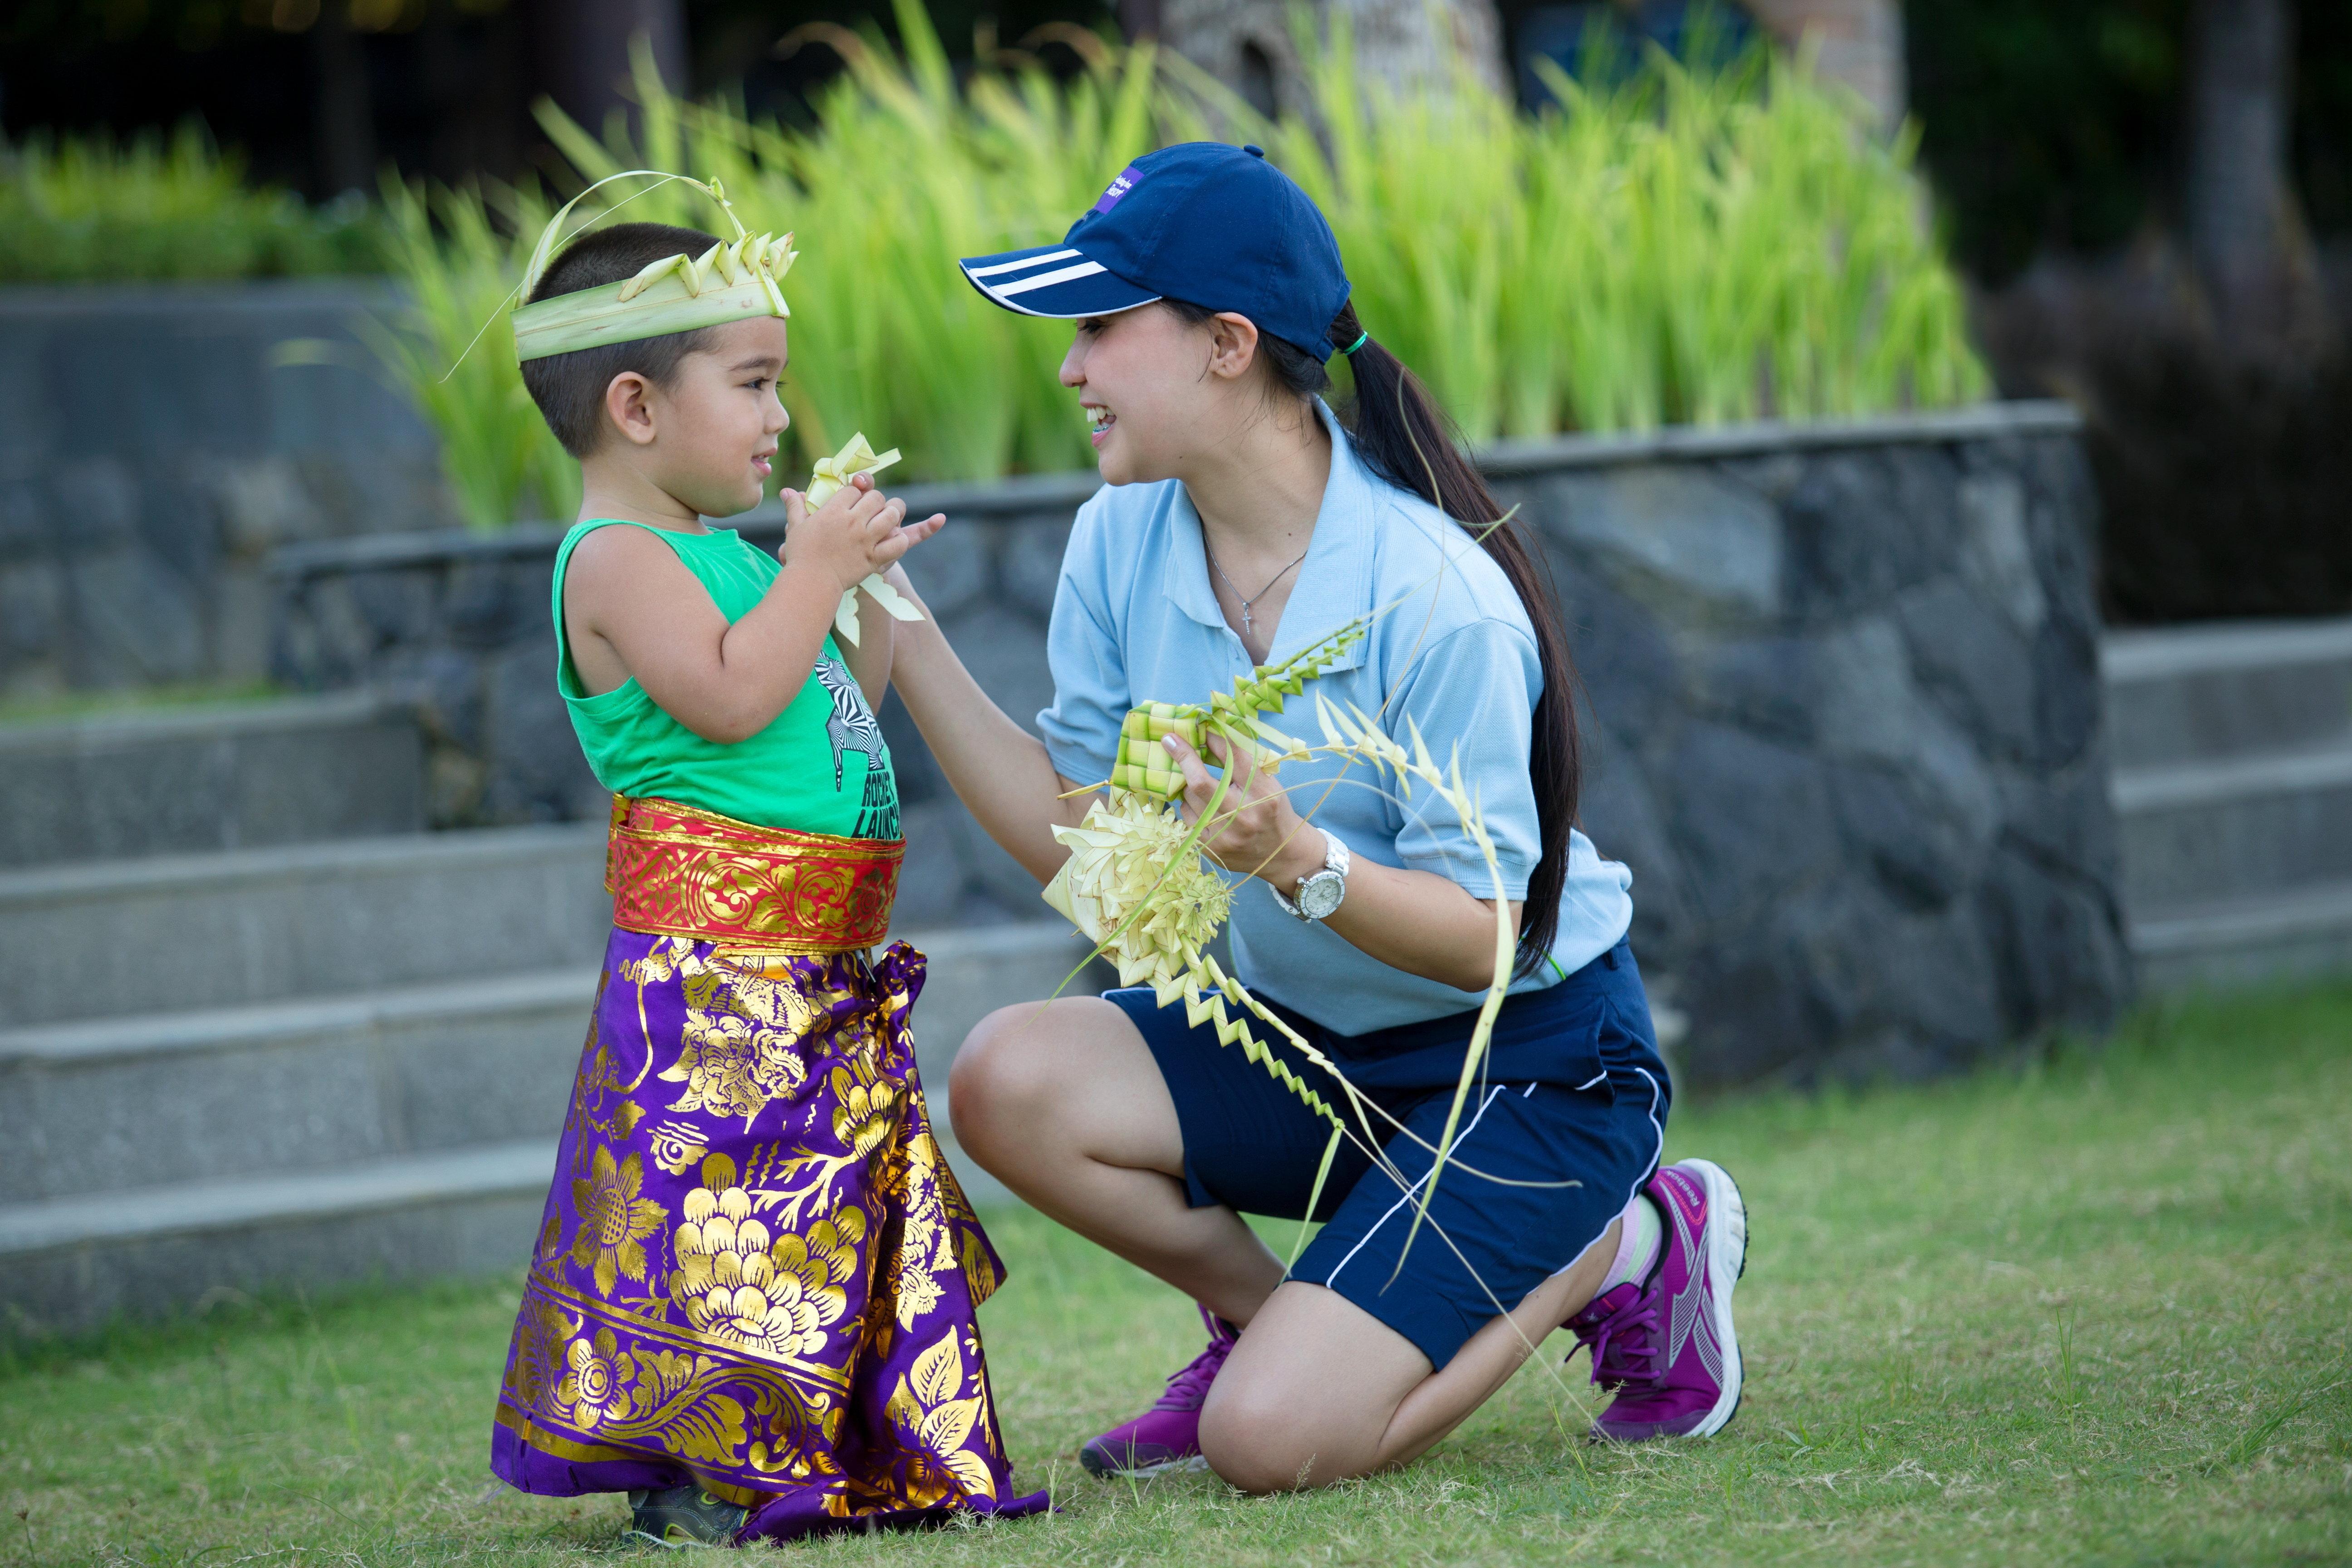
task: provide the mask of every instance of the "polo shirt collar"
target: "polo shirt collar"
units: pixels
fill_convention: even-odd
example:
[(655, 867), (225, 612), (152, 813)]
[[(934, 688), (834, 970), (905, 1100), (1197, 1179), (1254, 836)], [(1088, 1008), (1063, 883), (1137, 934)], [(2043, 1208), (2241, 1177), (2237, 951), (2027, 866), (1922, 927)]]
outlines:
[[(1379, 499), (1373, 481), (1328, 405), (1318, 396), (1314, 405), (1333, 442), (1331, 468), (1306, 557), (1283, 613), (1267, 662), (1279, 664), (1373, 607), (1374, 533)], [(1232, 636), (1210, 584), (1201, 521), (1181, 483), (1178, 484), (1163, 583), (1171, 601), (1195, 622)], [(1360, 639), (1331, 666), (1333, 671), (1357, 668), (1363, 661), (1365, 639)]]

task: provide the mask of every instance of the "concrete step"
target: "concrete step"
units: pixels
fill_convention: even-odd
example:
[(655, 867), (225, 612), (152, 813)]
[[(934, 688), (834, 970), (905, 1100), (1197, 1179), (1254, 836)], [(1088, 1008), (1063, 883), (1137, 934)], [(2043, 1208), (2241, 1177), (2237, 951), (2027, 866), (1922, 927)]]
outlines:
[(2159, 916), (2132, 920), (2129, 935), (2144, 986), (2158, 992), (2224, 987), (2296, 978), (2352, 973), (2352, 879), (2284, 894), (2269, 894), (2180, 907)]
[(54, 867), (0, 873), (0, 949), (12, 956), (0, 976), (0, 1016), (16, 1026), (221, 1007), (594, 964), (609, 930), (610, 904), (602, 889), (603, 826), (568, 825), (414, 835), (205, 855)]
[(424, 741), (408, 706), (362, 691), (261, 702), (106, 715), (0, 728), (0, 868), (271, 846), (419, 830), (425, 826)]
[(2352, 878), (2352, 737), (2326, 747), (2118, 770), (2111, 784), (2121, 838), (2125, 906), (2138, 919), (2157, 919), (2180, 908), (2245, 897), (2279, 896)]
[(9, 1107), (17, 1154), (0, 1164), (0, 1205), (273, 1173), (284, 1174), (529, 1136), (552, 1138), (561, 1129), (597, 981), (593, 970), (566, 970), (254, 1005), (0, 1030), (0, 1103)]
[(2117, 769), (2128, 769), (2270, 752), (2305, 750), (2352, 740), (2352, 616), (2322, 620), (2236, 622), (2109, 634), (2102, 646), (2111, 753)]
[(542, 1138), (371, 1162), (334, 1171), (243, 1176), (0, 1206), (0, 1321), (17, 1332), (68, 1332), (93, 1328), (114, 1317), (155, 1318), (227, 1291), (287, 1290), (358, 1281), (513, 1270), (527, 1262), (553, 1172), (553, 1139)]
[[(222, 1293), (341, 1286), (366, 1280), (490, 1273), (520, 1269), (528, 1260), (554, 1171), (554, 1139), (532, 1138), (371, 1161), (324, 1172), (250, 1175), (0, 1206), (0, 1333), (85, 1331), (117, 1317), (150, 1319), (169, 1315)], [(974, 1204), (995, 1210), (1017, 1200), (962, 1154), (941, 1125), (943, 1151)]]
[[(0, 1163), (0, 1205), (275, 1172), (284, 1173), (559, 1131), (580, 1058), (597, 976), (592, 968), (568, 968), (257, 1005), (50, 1024), (0, 1031), (0, 1099), (17, 1128), (17, 1156)], [(935, 1114), (945, 1120), (949, 1065), (964, 1035), (991, 1010), (1046, 997), (1087, 951), (1066, 927), (1042, 922), (908, 935), (929, 958), (928, 980), (912, 1018), (919, 1067)], [(1092, 972), (1080, 979), (1087, 992), (1108, 983)]]

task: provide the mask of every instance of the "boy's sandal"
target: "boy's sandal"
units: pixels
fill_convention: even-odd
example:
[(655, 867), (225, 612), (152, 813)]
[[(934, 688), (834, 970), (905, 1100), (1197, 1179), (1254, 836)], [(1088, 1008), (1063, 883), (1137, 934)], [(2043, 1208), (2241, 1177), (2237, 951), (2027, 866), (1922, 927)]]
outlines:
[(633, 1510), (630, 1526), (624, 1538), (671, 1549), (730, 1547), (748, 1519), (748, 1509), (728, 1502), (693, 1484), (652, 1491), (633, 1491), (627, 1494)]

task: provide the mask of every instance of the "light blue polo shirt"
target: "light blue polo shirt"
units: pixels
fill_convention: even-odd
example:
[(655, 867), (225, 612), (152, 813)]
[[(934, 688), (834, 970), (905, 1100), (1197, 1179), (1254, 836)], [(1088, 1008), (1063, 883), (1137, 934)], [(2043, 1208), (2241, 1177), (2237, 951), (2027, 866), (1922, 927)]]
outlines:
[[(1318, 403), (1335, 446), (1329, 480), (1268, 662), (1286, 660), (1356, 616), (1394, 604), (1336, 667), (1269, 721), (1310, 743), (1321, 741), (1312, 694), (1384, 716), (1384, 728), (1409, 747), (1410, 719), (1442, 767), (1457, 748), (1464, 779), (1479, 795), (1502, 874), (1501, 898), (1522, 899), (1541, 849), (1530, 772), (1532, 717), (1542, 678), (1530, 623), (1509, 579), (1458, 522), (1368, 469), (1327, 407)], [(1048, 639), (1056, 699), (1037, 721), (1056, 771), (1077, 784), (1108, 779), (1124, 715), (1144, 700), (1199, 703), (1252, 669), (1252, 658), (1224, 619), (1211, 588), (1199, 518), (1180, 480), (1103, 488), (1080, 509), (1061, 568)], [(1476, 1006), (1483, 996), (1386, 966), (1322, 925), (1287, 916), (1255, 879), (1236, 889), (1230, 927), (1237, 977), (1255, 993), (1347, 1036), (1430, 1019)], [(1423, 785), (1401, 803), (1361, 766), (1319, 758), (1284, 764), (1279, 775), (1300, 813), (1343, 839), (1354, 858), (1443, 874), (1482, 900), (1498, 896), (1480, 853), (1449, 807)], [(1612, 948), (1631, 925), (1630, 869), (1601, 857), (1580, 830), (1573, 833), (1553, 960), (1512, 987), (1539, 990)]]

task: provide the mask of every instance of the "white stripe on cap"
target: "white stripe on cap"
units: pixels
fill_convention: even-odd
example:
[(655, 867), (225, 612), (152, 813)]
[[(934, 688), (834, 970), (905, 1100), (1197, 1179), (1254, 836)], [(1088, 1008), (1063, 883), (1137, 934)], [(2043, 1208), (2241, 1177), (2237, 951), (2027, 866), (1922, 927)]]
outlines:
[(990, 294), (1002, 299), (1055, 284), (1104, 273), (1108, 269), (1098, 263), (1087, 261), (1079, 265), (1062, 268), (989, 289)]
[(1073, 247), (983, 268), (967, 268), (967, 275), (976, 279), (1012, 271), (1016, 271), (1078, 256), (1079, 252)]

